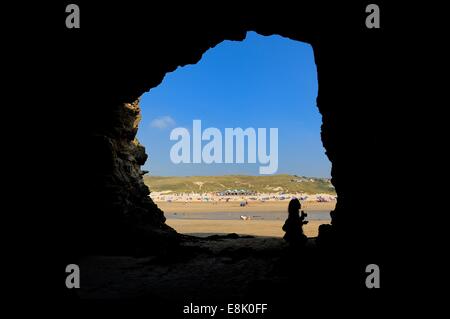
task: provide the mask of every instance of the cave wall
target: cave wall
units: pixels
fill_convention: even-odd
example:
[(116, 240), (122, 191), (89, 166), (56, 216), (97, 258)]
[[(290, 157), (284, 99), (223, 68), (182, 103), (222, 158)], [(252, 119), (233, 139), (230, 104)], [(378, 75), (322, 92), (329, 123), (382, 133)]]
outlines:
[[(165, 221), (162, 211), (158, 209), (148, 196), (150, 193), (142, 178), (145, 173), (140, 169), (148, 157), (143, 147), (136, 138), (139, 122), (141, 118), (139, 100), (129, 103), (123, 103), (111, 108), (111, 114), (110, 121), (102, 131), (97, 131), (93, 137), (93, 150), (98, 156), (95, 171), (98, 185), (94, 186), (105, 189), (103, 203), (109, 206), (107, 210), (120, 216), (132, 219), (136, 223), (149, 223), (155, 225), (162, 225)], [(153, 211), (149, 215), (147, 211)]]
[[(332, 164), (332, 182), (338, 194), (338, 204), (331, 224), (340, 238), (356, 237), (369, 245), (379, 237), (378, 230), (382, 222), (377, 216), (376, 207), (367, 204), (366, 195), (377, 190), (376, 138), (377, 107), (384, 102), (375, 94), (385, 71), (382, 62), (383, 53), (376, 45), (381, 38), (364, 27), (364, 4), (336, 4), (303, 2), (293, 5), (279, 2), (259, 7), (227, 4), (218, 9), (208, 5), (181, 5), (175, 9), (162, 5), (138, 5), (125, 8), (112, 4), (106, 7), (85, 4), (83, 12), (83, 28), (67, 40), (73, 56), (72, 64), (74, 76), (66, 79), (67, 108), (64, 112), (66, 118), (70, 118), (61, 151), (76, 169), (69, 189), (78, 199), (66, 208), (66, 216), (76, 216), (77, 222), (73, 229), (82, 229), (86, 242), (99, 242), (111, 247), (111, 240), (132, 245), (142, 241), (133, 234), (152, 234), (153, 242), (165, 242), (168, 237), (173, 238), (175, 232), (164, 224), (164, 216), (148, 196), (148, 190), (143, 183), (140, 167), (146, 159), (144, 150), (135, 139), (139, 115), (138, 99), (144, 93), (161, 83), (166, 73), (174, 71), (178, 67), (199, 62), (204, 52), (225, 40), (243, 40), (247, 31), (255, 31), (263, 35), (276, 34), (312, 44), (318, 71), (319, 92), (317, 104), (323, 119), (322, 138), (326, 153)], [(105, 27), (100, 27), (99, 19), (103, 19)], [(367, 72), (368, 60), (372, 68)], [(151, 149), (146, 151), (151, 160)]]

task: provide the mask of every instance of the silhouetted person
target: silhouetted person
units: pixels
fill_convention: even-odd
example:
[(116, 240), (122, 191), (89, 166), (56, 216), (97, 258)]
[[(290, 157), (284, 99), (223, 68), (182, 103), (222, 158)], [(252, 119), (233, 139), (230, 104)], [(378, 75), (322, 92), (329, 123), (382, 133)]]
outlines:
[(309, 222), (304, 220), (307, 215), (304, 211), (301, 211), (301, 215), (298, 214), (301, 208), (301, 202), (297, 199), (292, 199), (289, 204), (288, 209), (288, 217), (285, 223), (282, 228), (285, 232), (284, 239), (292, 246), (301, 246), (305, 244), (307, 240), (306, 234), (305, 236), (301, 227)]

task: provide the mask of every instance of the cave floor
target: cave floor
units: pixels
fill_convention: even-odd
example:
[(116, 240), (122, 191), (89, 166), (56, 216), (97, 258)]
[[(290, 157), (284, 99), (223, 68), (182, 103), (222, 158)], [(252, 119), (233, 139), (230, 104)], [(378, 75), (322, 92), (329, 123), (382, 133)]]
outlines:
[[(281, 258), (290, 249), (283, 239), (268, 237), (237, 237), (217, 236), (208, 238), (187, 237), (182, 243), (178, 251), (167, 256), (147, 256), (143, 257), (121, 256), (87, 256), (82, 258), (79, 264), (81, 271), (81, 288), (77, 290), (79, 297), (83, 299), (142, 299), (151, 298), (163, 301), (176, 300), (224, 300), (238, 300), (247, 297), (261, 285), (267, 287), (285, 282), (286, 278), (278, 268)], [(306, 249), (314, 247), (314, 240), (310, 238)]]

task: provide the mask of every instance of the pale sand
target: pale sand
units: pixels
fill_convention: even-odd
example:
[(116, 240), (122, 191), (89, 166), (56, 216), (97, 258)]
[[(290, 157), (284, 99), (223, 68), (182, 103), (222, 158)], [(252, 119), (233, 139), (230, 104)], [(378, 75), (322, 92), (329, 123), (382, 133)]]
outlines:
[[(205, 236), (213, 234), (222, 234), (233, 233), (249, 235), (275, 237), (282, 237), (284, 233), (281, 228), (285, 220), (219, 220), (197, 219), (172, 219), (168, 218), (166, 223), (180, 233), (187, 234), (192, 234), (198, 236)], [(238, 212), (245, 216), (248, 213), (258, 213), (285, 212), (287, 218), (287, 211), (288, 201), (278, 201), (256, 202), (251, 202), (245, 207), (240, 207), (238, 202), (220, 202), (216, 203), (206, 202), (157, 202), (158, 207), (167, 213), (183, 213), (189, 215), (195, 215), (196, 213), (233, 212)], [(329, 211), (335, 208), (335, 202), (304, 202), (301, 208), (306, 211)], [(309, 237), (317, 237), (319, 225), (330, 223), (326, 220), (310, 220), (308, 224), (304, 225), (304, 233)]]
[[(240, 201), (226, 202), (190, 202), (186, 203), (182, 202), (156, 202), (159, 208), (168, 213), (175, 213), (217, 212), (240, 212), (244, 215), (248, 213), (277, 212), (287, 212), (289, 200), (284, 201), (268, 201), (264, 202), (256, 201), (248, 201), (249, 205), (244, 207), (240, 207)], [(302, 210), (309, 211), (330, 211), (334, 209), (336, 202), (303, 202), (302, 206)]]
[[(180, 233), (198, 236), (206, 236), (214, 234), (221, 234), (236, 233), (242, 235), (249, 235), (273, 237), (280, 237), (284, 236), (284, 232), (281, 229), (285, 221), (277, 220), (204, 220), (169, 219), (165, 222)], [(328, 221), (314, 220), (303, 226), (305, 235), (309, 237), (316, 237), (318, 234), (318, 227), (322, 224), (328, 224)]]

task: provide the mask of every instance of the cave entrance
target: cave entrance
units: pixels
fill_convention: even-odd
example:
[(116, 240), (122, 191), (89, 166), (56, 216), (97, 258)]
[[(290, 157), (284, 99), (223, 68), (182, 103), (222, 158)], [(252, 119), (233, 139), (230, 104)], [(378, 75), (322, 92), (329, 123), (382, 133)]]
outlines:
[[(334, 209), (336, 201), (335, 192), (330, 180), (331, 165), (325, 153), (320, 136), (322, 118), (316, 105), (318, 87), (317, 74), (312, 47), (308, 44), (279, 36), (262, 36), (254, 32), (248, 32), (244, 41), (224, 41), (206, 52), (198, 63), (182, 67), (166, 75), (162, 83), (141, 97), (140, 102), (142, 117), (138, 132), (138, 139), (146, 148), (149, 158), (142, 169), (149, 172), (144, 177), (144, 181), (151, 191), (150, 197), (164, 212), (167, 224), (182, 233), (200, 236), (233, 233), (250, 235), (282, 237), (284, 233), (281, 228), (287, 216), (288, 203), (294, 197), (300, 199), (303, 208), (308, 214), (308, 224), (303, 227), (307, 237), (317, 237), (318, 225), (330, 223), (330, 211)], [(268, 174), (261, 174), (261, 167), (276, 160), (276, 169)], [(226, 136), (232, 129), (235, 134), (240, 127), (244, 134), (240, 144), (238, 135), (231, 136), (231, 150)], [(271, 144), (274, 133), (271, 129), (277, 129), (277, 141)], [(265, 143), (260, 144), (261, 134), (265, 132)]]

